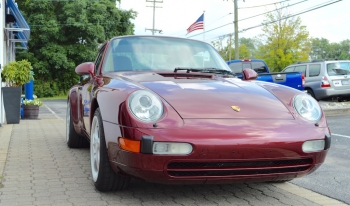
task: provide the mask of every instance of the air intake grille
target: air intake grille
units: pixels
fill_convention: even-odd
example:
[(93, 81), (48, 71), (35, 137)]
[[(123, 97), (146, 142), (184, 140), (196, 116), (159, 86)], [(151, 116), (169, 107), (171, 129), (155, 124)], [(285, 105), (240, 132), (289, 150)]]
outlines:
[(265, 161), (245, 162), (171, 162), (168, 166), (169, 169), (178, 168), (215, 168), (236, 167), (261, 167), (274, 166), (293, 165), (310, 164), (312, 163), (312, 159), (299, 159), (297, 160), (287, 160), (269, 161)]
[(280, 173), (287, 173), (300, 172), (305, 171), (309, 169), (312, 163), (312, 159), (298, 159), (294, 160), (281, 160), (263, 161), (241, 162), (172, 162), (168, 164), (168, 175), (178, 177), (189, 176), (193, 177), (195, 176), (199, 177), (208, 176), (224, 176), (247, 175), (269, 174)]

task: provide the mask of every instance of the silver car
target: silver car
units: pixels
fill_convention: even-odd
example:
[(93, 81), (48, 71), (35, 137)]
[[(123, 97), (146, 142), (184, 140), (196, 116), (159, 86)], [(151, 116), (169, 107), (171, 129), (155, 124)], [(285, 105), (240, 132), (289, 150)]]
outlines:
[(329, 98), (348, 99), (350, 98), (350, 60), (335, 60), (333, 61), (321, 61), (303, 62), (290, 65), (283, 70), (283, 72), (300, 71), (304, 74), (305, 78), (305, 89), (309, 95), (313, 96), (317, 100)]

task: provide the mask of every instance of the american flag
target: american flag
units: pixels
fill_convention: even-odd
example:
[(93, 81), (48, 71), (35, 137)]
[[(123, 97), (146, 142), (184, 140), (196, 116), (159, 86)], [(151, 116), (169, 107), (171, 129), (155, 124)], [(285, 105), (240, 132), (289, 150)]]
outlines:
[(197, 21), (192, 24), (187, 30), (188, 33), (187, 34), (193, 31), (201, 29), (204, 29), (204, 12), (197, 20)]

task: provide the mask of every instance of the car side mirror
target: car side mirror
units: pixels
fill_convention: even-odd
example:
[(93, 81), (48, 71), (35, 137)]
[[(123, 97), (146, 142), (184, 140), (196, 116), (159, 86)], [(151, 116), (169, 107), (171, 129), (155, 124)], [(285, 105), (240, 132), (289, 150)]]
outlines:
[(75, 68), (75, 72), (79, 75), (92, 75), (90, 76), (94, 77), (94, 68), (95, 66), (93, 62), (87, 62), (83, 63), (79, 65)]
[(245, 68), (247, 69), (243, 69), (243, 79), (246, 80), (255, 80), (258, 76), (258, 75), (253, 69)]

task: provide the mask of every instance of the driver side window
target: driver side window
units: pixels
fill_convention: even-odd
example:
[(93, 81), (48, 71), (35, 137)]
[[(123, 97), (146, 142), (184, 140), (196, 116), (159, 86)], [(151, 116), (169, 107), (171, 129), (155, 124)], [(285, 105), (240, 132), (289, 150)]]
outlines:
[(99, 51), (98, 55), (95, 61), (95, 75), (97, 75), (99, 69), (101, 64), (103, 55), (105, 48), (105, 46), (103, 46)]

